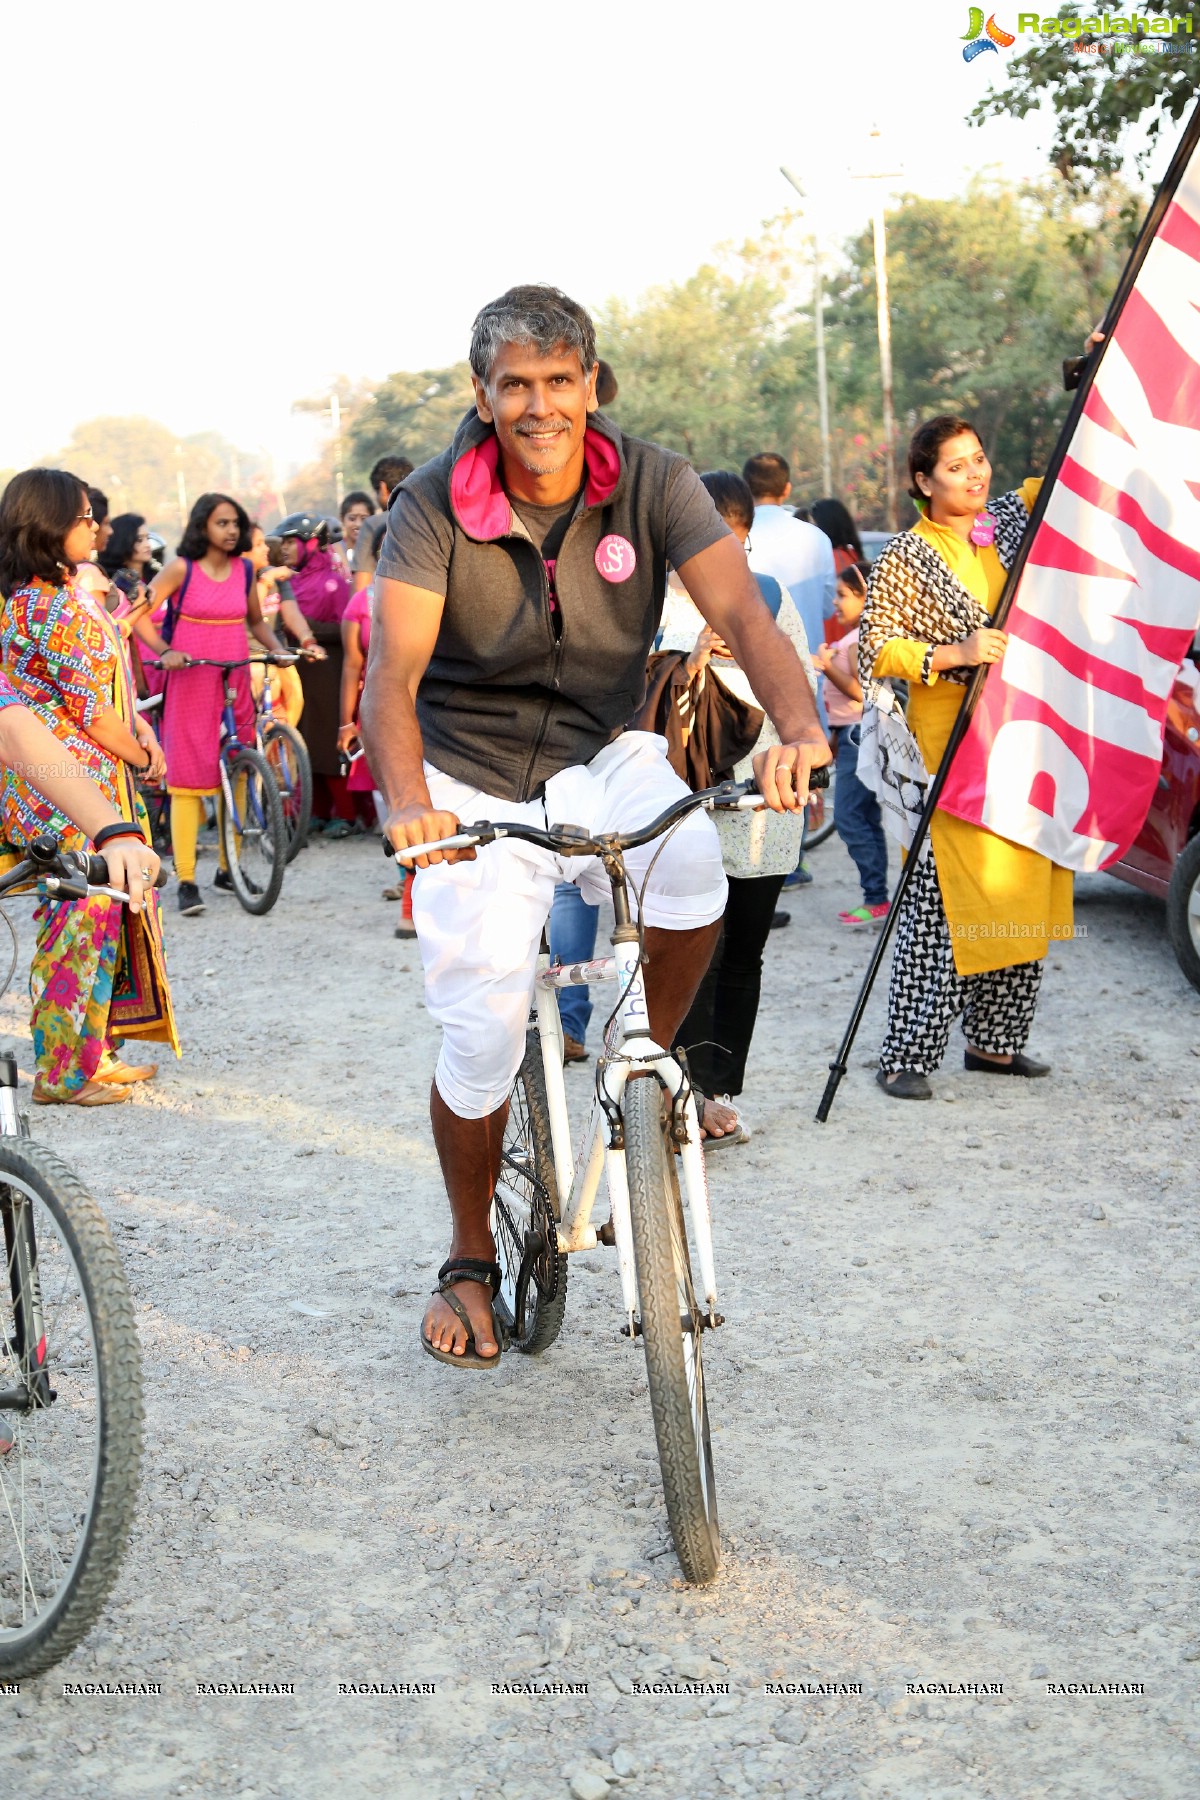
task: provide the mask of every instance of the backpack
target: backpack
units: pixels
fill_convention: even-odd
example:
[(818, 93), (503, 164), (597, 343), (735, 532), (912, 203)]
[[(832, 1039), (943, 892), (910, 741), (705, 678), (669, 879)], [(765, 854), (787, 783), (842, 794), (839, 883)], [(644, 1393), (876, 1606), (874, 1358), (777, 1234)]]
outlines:
[[(183, 600), (189, 586), (194, 565), (190, 559), (184, 559), (186, 571), (184, 579), (180, 587), (168, 600), (160, 634), (164, 642), (169, 646), (171, 643)], [(248, 601), (254, 576), (253, 566), (248, 557), (242, 556), (238, 560), (242, 563), (245, 583), (245, 593)]]

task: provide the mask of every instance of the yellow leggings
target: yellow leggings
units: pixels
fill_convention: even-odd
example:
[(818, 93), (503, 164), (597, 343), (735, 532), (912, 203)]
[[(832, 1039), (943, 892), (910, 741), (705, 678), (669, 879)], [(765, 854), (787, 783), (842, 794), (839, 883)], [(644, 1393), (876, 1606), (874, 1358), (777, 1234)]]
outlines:
[[(195, 875), (198, 837), (205, 815), (203, 797), (194, 794), (172, 793), (170, 815), (172, 850), (177, 881), (195, 882)], [(221, 834), (218, 832), (218, 856), (220, 869), (227, 870), (227, 860)], [(218, 795), (218, 807), (222, 803)]]

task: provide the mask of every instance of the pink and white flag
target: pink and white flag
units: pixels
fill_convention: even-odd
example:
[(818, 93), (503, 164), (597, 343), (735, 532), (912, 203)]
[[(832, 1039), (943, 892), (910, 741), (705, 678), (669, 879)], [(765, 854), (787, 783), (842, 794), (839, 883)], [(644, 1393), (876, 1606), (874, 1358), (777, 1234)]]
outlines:
[(1104, 348), (1032, 537), (1005, 626), (1011, 637), (1003, 662), (991, 671), (938, 801), (943, 809), (1081, 872), (1099, 869), (1121, 858), (1143, 826), (1160, 770), (1166, 710), (1174, 678), (1200, 624), (1200, 158), (1200, 111), (1185, 138), (1156, 204), (1159, 217), (1142, 259)]

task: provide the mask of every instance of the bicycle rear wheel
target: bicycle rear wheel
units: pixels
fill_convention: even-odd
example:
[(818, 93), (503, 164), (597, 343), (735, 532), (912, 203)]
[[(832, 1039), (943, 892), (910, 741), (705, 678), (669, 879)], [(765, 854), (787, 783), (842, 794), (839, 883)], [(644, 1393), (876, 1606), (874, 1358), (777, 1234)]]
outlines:
[(287, 860), (287, 834), (281, 799), (268, 763), (257, 750), (243, 745), (221, 763), (222, 799), (219, 811), (219, 829), (234, 890), (244, 910), (261, 917), (273, 907), (281, 889)]
[(558, 1248), (557, 1228), (560, 1212), (539, 1035), (528, 1033), (525, 1055), (512, 1090), (504, 1139), (501, 1171), (491, 1209), (491, 1225), (501, 1272), (501, 1287), (496, 1299), (514, 1348), (527, 1354), (541, 1353), (559, 1336), (565, 1310), (568, 1260)]
[(141, 1362), (132, 1302), (118, 1255), (102, 1212), (74, 1175), (46, 1147), (21, 1139), (0, 1139), (0, 1205), (7, 1274), (0, 1292), (0, 1678), (34, 1677), (67, 1655), (94, 1624), (116, 1578), (133, 1520), (142, 1442)]
[(646, 1357), (647, 1375), (669, 1523), (683, 1574), (690, 1583), (703, 1584), (713, 1581), (720, 1564), (720, 1537), (704, 1373), (702, 1315), (694, 1291), (675, 1160), (664, 1117), (663, 1091), (656, 1078), (635, 1075), (627, 1083), (624, 1096), (625, 1153), (641, 1328)]
[(263, 733), (263, 751), (280, 794), (288, 840), (286, 860), (292, 862), (305, 845), (312, 807), (312, 768), (306, 745), (300, 733), (285, 721), (276, 719)]

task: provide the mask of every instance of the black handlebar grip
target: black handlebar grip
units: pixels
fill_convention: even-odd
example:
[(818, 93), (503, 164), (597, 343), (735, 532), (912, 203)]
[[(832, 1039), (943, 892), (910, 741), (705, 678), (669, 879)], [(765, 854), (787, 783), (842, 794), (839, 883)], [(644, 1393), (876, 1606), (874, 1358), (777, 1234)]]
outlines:
[[(90, 886), (110, 886), (110, 878), (107, 863), (103, 855), (93, 853), (86, 856), (82, 853), (69, 853), (64, 856), (63, 861), (77, 861)], [(169, 878), (168, 873), (161, 865), (153, 887), (157, 889), (165, 888)]]

